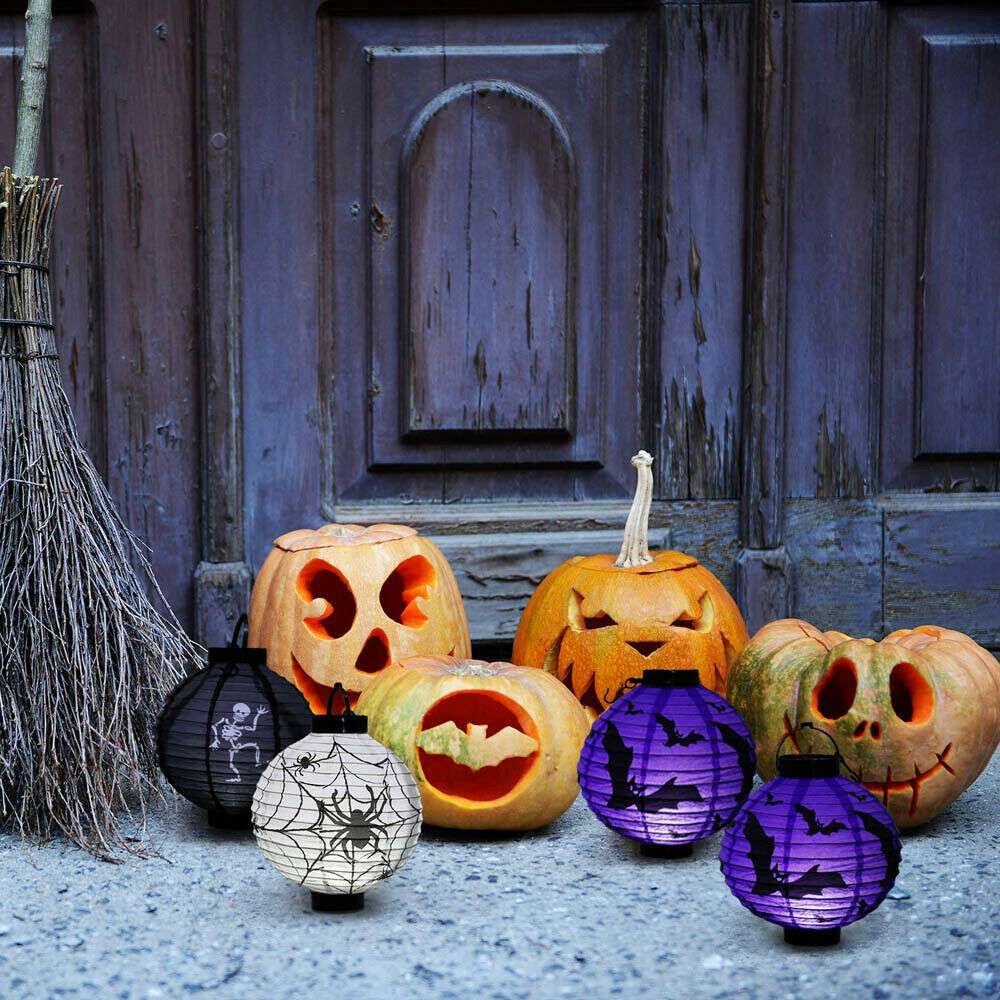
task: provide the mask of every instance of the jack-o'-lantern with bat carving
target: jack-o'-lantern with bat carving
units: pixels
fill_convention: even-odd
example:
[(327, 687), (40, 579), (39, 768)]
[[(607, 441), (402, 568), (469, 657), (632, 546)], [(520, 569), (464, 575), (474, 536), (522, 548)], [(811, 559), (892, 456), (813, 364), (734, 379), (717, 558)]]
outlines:
[(641, 677), (646, 669), (698, 669), (702, 686), (724, 695), (728, 670), (749, 636), (738, 608), (719, 580), (693, 557), (677, 551), (648, 552), (648, 522), (652, 491), (651, 455), (641, 450), (632, 460), (639, 478), (619, 558), (610, 555), (576, 556), (555, 569), (541, 582), (522, 614), (511, 655), (514, 663), (542, 668), (564, 682), (595, 718), (617, 698), (628, 678)]
[(759, 774), (766, 780), (775, 775), (775, 748), (787, 733), (795, 751), (809, 752), (811, 736), (798, 726), (808, 722), (833, 736), (845, 761), (871, 793), (884, 803), (900, 828), (919, 826), (944, 810), (980, 775), (1000, 741), (1000, 663), (968, 636), (953, 630), (927, 625), (893, 632), (878, 642), (833, 631), (823, 632), (798, 619), (783, 619), (762, 627), (744, 648), (728, 679), (728, 698), (746, 720), (756, 743)]
[(467, 619), (455, 577), (438, 546), (409, 527), (389, 524), (372, 525), (328, 524), (316, 530), (296, 530), (277, 538), (255, 581), (249, 609), (250, 645), (267, 648), (267, 665), (298, 687), (316, 714), (325, 712), (329, 693), (338, 681), (347, 690), (351, 704), (395, 660), (421, 653), (441, 653), (467, 656), (471, 651)]
[(590, 720), (578, 701), (555, 678), (534, 669), (445, 656), (417, 656), (392, 665), (361, 697), (357, 709), (369, 718), (369, 733), (403, 759), (415, 776), (421, 793), (425, 823), (461, 829), (528, 830), (547, 824), (567, 810), (578, 794), (577, 766), (582, 745), (590, 729)]

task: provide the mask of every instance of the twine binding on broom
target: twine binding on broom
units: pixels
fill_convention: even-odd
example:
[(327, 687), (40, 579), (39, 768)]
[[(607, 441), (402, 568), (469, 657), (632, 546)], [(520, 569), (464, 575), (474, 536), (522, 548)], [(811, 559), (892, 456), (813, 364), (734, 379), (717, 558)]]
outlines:
[(149, 850), (131, 835), (136, 824), (142, 833), (150, 799), (162, 795), (155, 750), (155, 716), (167, 693), (199, 658), (198, 648), (186, 637), (162, 596), (142, 547), (123, 522), (103, 482), (80, 441), (57, 365), (26, 363), (57, 358), (51, 317), (48, 268), (52, 223), (61, 188), (56, 180), (16, 176), (6, 167), (0, 174), (0, 605), (0, 823), (36, 840), (62, 833), (87, 850), (110, 861)]

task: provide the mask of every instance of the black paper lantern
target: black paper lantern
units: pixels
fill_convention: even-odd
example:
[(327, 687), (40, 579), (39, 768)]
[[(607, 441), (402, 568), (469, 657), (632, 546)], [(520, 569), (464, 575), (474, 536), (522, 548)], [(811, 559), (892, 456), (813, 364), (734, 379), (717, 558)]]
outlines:
[(236, 641), (248, 622), (244, 614), (237, 623), (230, 646), (208, 648), (208, 666), (184, 680), (169, 696), (159, 716), (157, 728), (159, 764), (169, 783), (187, 799), (207, 811), (210, 825), (218, 827), (250, 828), (253, 791), (266, 765), (275, 755), (310, 732), (312, 713), (300, 692), (266, 667), (266, 650), (246, 647), (246, 632), (241, 647)]

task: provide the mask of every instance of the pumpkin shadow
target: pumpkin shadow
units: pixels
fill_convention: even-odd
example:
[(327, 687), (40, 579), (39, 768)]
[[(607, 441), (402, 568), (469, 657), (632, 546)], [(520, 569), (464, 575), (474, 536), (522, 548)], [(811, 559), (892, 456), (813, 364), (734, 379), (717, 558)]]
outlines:
[(523, 831), (457, 829), (423, 824), (421, 832), (421, 841), (448, 843), (472, 842), (477, 843), (501, 843), (542, 838), (548, 835), (554, 825), (550, 823), (536, 829)]

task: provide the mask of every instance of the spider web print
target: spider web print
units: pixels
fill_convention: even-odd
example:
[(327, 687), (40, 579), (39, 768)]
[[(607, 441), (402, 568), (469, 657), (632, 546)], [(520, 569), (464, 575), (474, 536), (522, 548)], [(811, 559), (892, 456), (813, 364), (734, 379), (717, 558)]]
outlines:
[(286, 750), (269, 765), (256, 791), (254, 806), (254, 832), (265, 855), (281, 873), (314, 891), (357, 893), (391, 875), (412, 852), (419, 837), (421, 817), (420, 795), (413, 777), (403, 763), (369, 736), (349, 734), (332, 737), (312, 734)]

